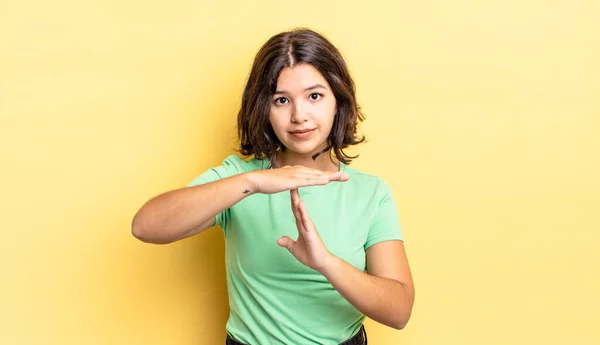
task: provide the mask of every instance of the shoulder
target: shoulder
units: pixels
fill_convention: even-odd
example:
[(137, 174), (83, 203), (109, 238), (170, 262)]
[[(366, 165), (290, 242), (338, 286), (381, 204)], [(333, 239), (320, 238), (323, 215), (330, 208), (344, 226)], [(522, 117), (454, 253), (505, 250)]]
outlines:
[(234, 154), (231, 154), (224, 159), (221, 165), (222, 166), (240, 173), (248, 171), (255, 170), (256, 160), (253, 158), (243, 158)]
[(247, 161), (236, 155), (232, 154), (224, 158), (221, 164), (222, 167), (225, 167), (234, 170), (241, 170), (239, 171), (245, 170), (247, 165)]
[(262, 161), (254, 158), (244, 159), (236, 155), (232, 154), (223, 159), (220, 165), (212, 167), (202, 173), (189, 183), (188, 186), (193, 186), (233, 176), (239, 174), (255, 170), (265, 169), (270, 166), (268, 161)]
[(360, 190), (364, 193), (366, 191), (370, 191), (374, 195), (380, 198), (391, 196), (392, 193), (390, 187), (386, 181), (382, 178), (373, 174), (368, 173), (349, 166), (343, 164), (342, 171), (346, 173), (350, 176), (350, 180), (348, 182), (353, 181), (349, 184)]
[(251, 171), (258, 170), (266, 169), (270, 167), (270, 164), (268, 160), (260, 160), (253, 157), (249, 158), (243, 158), (234, 154), (233, 154), (226, 157), (222, 162), (220, 167), (222, 171), (226, 171), (228, 175), (232, 175)]

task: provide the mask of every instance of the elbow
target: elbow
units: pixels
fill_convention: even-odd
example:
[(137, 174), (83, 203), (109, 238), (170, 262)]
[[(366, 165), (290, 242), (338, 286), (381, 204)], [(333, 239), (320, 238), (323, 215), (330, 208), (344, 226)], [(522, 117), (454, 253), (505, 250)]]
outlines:
[(143, 242), (149, 242), (150, 240), (150, 236), (149, 238), (148, 232), (142, 225), (142, 223), (139, 218), (139, 213), (132, 219), (131, 229), (133, 237)]
[(403, 330), (406, 326), (408, 322), (408, 319), (404, 320), (401, 320), (397, 321), (391, 325), (390, 326), (395, 329), (398, 330)]
[(134, 218), (134, 221), (132, 222), (132, 226), (131, 228), (133, 237), (143, 242), (147, 242), (148, 238), (146, 233), (140, 225), (136, 223)]
[(397, 330), (402, 330), (405, 328), (409, 321), (411, 316), (412, 310), (412, 302), (410, 308), (399, 308), (396, 313), (394, 319), (389, 326)]
[(394, 319), (389, 326), (397, 330), (403, 330), (406, 326), (410, 320), (414, 303), (414, 286), (401, 283), (406, 292), (403, 297), (398, 300), (399, 307), (395, 308), (395, 312)]
[(133, 237), (145, 243), (158, 244), (166, 244), (170, 241), (166, 241), (158, 236), (156, 236), (156, 232), (144, 224), (140, 217), (139, 213), (135, 215), (132, 221), (131, 228), (131, 232)]
[(398, 315), (398, 317), (387, 325), (397, 330), (403, 330), (406, 326), (408, 323), (410, 316), (411, 315), (406, 315), (403, 313), (402, 315)]

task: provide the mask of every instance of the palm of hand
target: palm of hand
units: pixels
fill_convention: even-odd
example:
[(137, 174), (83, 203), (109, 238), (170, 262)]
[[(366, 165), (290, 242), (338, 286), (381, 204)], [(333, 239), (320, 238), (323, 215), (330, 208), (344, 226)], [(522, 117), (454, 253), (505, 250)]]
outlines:
[(295, 241), (286, 236), (281, 238), (277, 241), (280, 246), (286, 247), (295, 258), (303, 264), (318, 271), (323, 270), (331, 259), (331, 255), (325, 246), (318, 233), (317, 230), (309, 216), (303, 201), (300, 199), (297, 188), (290, 191), (292, 203), (292, 210), (296, 220), (296, 224), (298, 231), (298, 237)]

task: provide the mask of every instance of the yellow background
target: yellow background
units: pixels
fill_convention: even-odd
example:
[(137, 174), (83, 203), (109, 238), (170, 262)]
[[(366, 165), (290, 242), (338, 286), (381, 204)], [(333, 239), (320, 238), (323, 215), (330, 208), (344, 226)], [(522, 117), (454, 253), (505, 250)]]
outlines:
[(369, 321), (367, 325), (371, 344), (474, 344), (599, 344), (600, 231), (600, 4), (596, 1), (262, 1), (259, 5), (244, 1), (9, 1), (0, 1), (0, 153), (1, 157), (0, 344), (223, 344), (228, 313), (221, 232), (216, 227), (199, 236), (166, 246), (146, 245), (131, 237), (130, 221), (141, 204), (158, 193), (181, 187), (234, 151), (235, 119), (244, 82), (257, 49), (272, 34), (297, 26), (309, 26), (326, 34), (344, 53), (358, 86), (358, 96), (368, 119), (362, 127), (370, 142), (355, 150), (362, 155), (353, 165), (388, 180), (397, 199), (417, 292), (413, 316), (406, 329), (399, 332)]

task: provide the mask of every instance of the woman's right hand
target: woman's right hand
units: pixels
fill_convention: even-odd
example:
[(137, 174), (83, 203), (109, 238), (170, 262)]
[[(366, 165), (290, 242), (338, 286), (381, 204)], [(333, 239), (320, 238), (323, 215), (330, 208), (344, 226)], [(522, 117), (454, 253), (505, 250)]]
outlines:
[(349, 175), (340, 171), (336, 172), (328, 172), (301, 166), (284, 166), (286, 167), (264, 170), (250, 171), (248, 176), (254, 187), (254, 192), (266, 194), (271, 194), (307, 186), (325, 185), (333, 181), (344, 182), (349, 180)]

